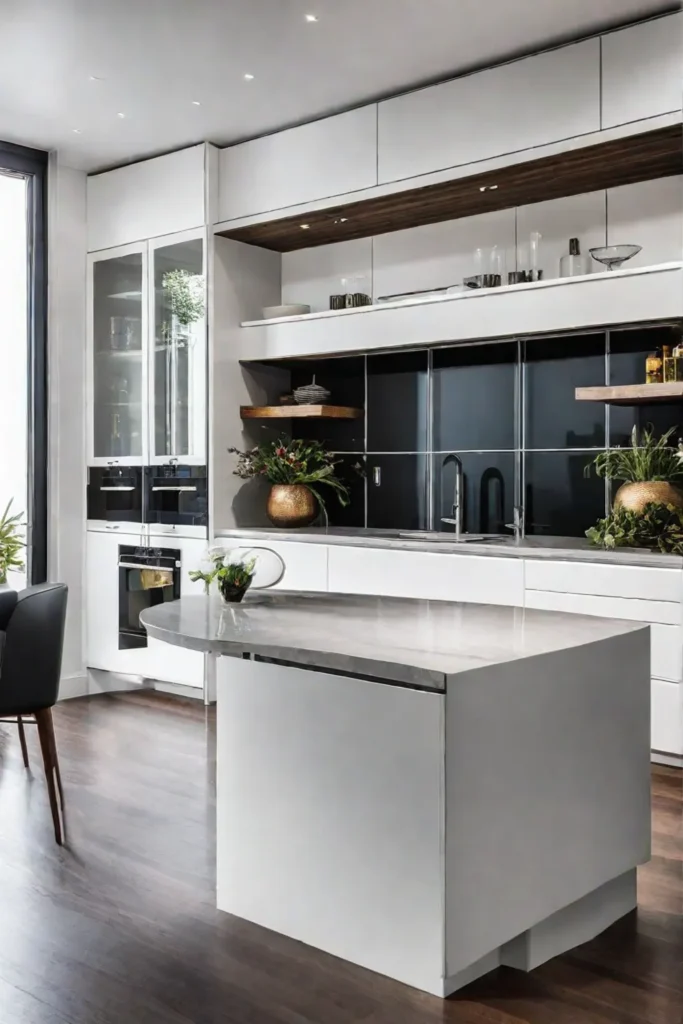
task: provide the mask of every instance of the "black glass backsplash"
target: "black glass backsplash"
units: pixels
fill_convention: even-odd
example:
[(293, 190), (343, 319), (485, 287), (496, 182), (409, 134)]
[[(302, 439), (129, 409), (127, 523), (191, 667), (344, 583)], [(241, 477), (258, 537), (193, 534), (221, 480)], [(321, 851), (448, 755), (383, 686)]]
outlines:
[[(604, 481), (584, 475), (584, 468), (605, 445), (627, 444), (632, 427), (653, 424), (657, 433), (679, 425), (679, 406), (608, 407), (574, 400), (576, 386), (644, 382), (646, 355), (658, 347), (679, 342), (681, 325), (631, 328), (614, 331), (443, 347), (439, 349), (279, 363), (290, 371), (292, 389), (315, 379), (332, 393), (329, 403), (363, 409), (364, 415), (354, 420), (302, 419), (283, 424), (296, 437), (324, 441), (341, 459), (340, 472), (351, 488), (351, 505), (342, 509), (331, 491), (327, 502), (330, 525), (413, 530), (453, 530), (442, 519), (452, 518), (456, 465), (443, 459), (455, 452), (462, 462), (464, 530), (471, 533), (506, 533), (516, 505), (524, 506), (527, 533), (580, 537), (608, 507)], [(352, 469), (364, 454), (367, 463), (364, 478)]]

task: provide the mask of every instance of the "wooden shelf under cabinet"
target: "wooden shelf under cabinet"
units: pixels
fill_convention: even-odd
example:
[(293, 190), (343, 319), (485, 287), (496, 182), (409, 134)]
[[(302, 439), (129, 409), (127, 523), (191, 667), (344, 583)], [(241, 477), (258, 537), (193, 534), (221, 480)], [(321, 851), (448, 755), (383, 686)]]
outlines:
[(575, 399), (581, 401), (600, 402), (613, 405), (663, 404), (683, 401), (683, 382), (670, 382), (668, 383), (625, 385), (619, 386), (585, 387), (575, 388)]
[(242, 419), (300, 418), (356, 419), (363, 417), (364, 413), (362, 409), (350, 407), (329, 405), (278, 405), (265, 407), (241, 406), (240, 413)]

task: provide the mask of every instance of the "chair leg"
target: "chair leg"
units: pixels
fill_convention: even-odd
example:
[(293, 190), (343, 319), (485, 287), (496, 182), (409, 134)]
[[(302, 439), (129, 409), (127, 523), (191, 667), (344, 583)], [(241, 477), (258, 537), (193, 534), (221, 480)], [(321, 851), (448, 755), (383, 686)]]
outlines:
[(21, 749), (25, 768), (29, 769), (29, 759), (24, 726), (23, 721), (21, 716), (18, 716), (17, 722)]
[(35, 716), (43, 759), (46, 782), (48, 791), (56, 841), (58, 845), (62, 845), (62, 833), (55, 781), (54, 762), (50, 728), (51, 716), (50, 708), (35, 712)]
[(51, 709), (47, 709), (47, 718), (49, 725), (50, 740), (52, 755), (52, 759), (57, 785), (62, 816), (64, 811), (64, 799), (59, 762), (56, 744), (56, 739), (54, 729), (54, 723)]

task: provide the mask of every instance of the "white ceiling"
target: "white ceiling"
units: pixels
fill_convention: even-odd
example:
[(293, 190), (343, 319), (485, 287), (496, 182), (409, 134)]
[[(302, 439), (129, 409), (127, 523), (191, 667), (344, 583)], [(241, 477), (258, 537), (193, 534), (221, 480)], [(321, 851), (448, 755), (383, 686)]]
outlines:
[[(221, 145), (264, 133), (513, 54), (672, 7), (666, 0), (0, 0), (0, 139), (59, 151), (63, 162), (91, 171), (207, 139)], [(316, 14), (318, 22), (306, 22), (306, 13)]]

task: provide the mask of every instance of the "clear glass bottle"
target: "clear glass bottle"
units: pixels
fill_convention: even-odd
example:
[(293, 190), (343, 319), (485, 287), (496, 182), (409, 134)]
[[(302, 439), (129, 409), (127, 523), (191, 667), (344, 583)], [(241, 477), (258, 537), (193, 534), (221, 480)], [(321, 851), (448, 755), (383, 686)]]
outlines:
[(560, 259), (560, 277), (565, 278), (584, 275), (590, 273), (589, 258), (580, 252), (580, 243), (578, 238), (571, 238), (569, 241), (569, 252)]

